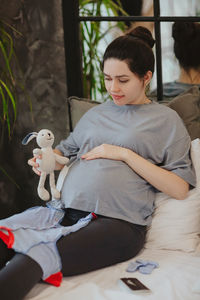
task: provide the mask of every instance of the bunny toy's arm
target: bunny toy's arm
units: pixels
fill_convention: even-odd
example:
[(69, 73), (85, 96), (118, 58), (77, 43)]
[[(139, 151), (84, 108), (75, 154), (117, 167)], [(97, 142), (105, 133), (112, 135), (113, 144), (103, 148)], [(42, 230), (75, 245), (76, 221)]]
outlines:
[(57, 163), (62, 164), (60, 165), (64, 165), (68, 163), (69, 162), (69, 158), (59, 155), (54, 152), (55, 158)]
[(35, 148), (33, 151), (33, 155), (36, 156), (38, 155), (42, 155), (42, 150), (38, 148)]
[(56, 148), (53, 150), (54, 152), (56, 163), (56, 170), (60, 170), (64, 167), (62, 166), (65, 165), (68, 163), (69, 159), (70, 158), (64, 157), (62, 152)]

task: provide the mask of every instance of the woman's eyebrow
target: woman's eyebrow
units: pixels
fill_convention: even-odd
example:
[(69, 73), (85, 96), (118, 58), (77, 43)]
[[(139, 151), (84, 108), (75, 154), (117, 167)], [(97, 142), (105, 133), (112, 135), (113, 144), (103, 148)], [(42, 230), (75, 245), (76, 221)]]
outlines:
[[(125, 77), (130, 77), (128, 75), (124, 74), (120, 75), (114, 76), (118, 78)], [(103, 72), (104, 76), (111, 77), (111, 76), (105, 73), (104, 74)]]

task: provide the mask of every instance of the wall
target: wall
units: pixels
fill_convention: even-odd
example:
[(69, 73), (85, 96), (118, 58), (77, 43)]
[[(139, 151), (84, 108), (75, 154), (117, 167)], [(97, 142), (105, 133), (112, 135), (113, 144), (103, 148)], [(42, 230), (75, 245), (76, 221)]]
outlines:
[[(4, 175), (0, 172), (0, 218), (7, 216), (16, 211), (20, 211), (31, 206), (41, 204), (41, 202), (37, 196), (36, 189), (39, 178), (35, 175), (27, 165), (27, 161), (32, 155), (32, 150), (36, 145), (35, 140), (26, 146), (21, 146), (21, 141), (26, 134), (33, 131), (37, 131), (42, 128), (48, 128), (54, 132), (56, 139), (55, 144), (67, 135), (69, 131), (67, 119), (67, 109), (65, 101), (67, 95), (66, 84), (63, 32), (61, 0), (26, 0), (22, 1), (14, 0), (0, 0), (0, 17), (4, 19), (22, 33), (22, 36), (15, 34), (15, 47), (20, 66), (24, 74), (23, 79), (20, 75), (19, 80), (23, 80), (26, 90), (26, 95), (20, 91), (18, 93), (18, 106), (17, 104), (18, 115), (14, 134), (10, 143), (5, 139), (4, 148), (4, 157), (3, 161), (4, 167), (20, 188), (18, 188)], [(32, 104), (32, 111), (30, 110), (29, 96)]]

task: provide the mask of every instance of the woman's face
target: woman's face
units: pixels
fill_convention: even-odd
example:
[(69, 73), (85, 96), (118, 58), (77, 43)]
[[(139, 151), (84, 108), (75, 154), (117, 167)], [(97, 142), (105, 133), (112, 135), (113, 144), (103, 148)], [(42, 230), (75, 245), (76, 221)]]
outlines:
[(130, 71), (129, 67), (125, 61), (117, 60), (119, 59), (109, 58), (104, 63), (104, 71), (103, 69), (106, 90), (112, 98), (115, 104), (120, 106), (129, 104), (136, 104), (134, 105), (148, 103), (149, 101), (145, 94), (145, 89), (150, 80), (152, 75), (151, 71), (147, 72), (143, 79), (140, 78)]

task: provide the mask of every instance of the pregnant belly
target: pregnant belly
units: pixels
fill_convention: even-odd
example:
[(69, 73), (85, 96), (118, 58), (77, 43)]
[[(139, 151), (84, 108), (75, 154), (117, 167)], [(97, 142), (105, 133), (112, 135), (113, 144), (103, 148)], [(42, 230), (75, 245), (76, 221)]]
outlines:
[(74, 193), (77, 195), (80, 194), (93, 194), (98, 193), (104, 191), (104, 194), (116, 193), (131, 193), (136, 192), (136, 188), (146, 185), (145, 181), (139, 176), (126, 164), (120, 161), (109, 160), (105, 159), (95, 159), (97, 160), (86, 161), (80, 160), (75, 163), (70, 170), (65, 181), (64, 186), (65, 192), (69, 194)]

